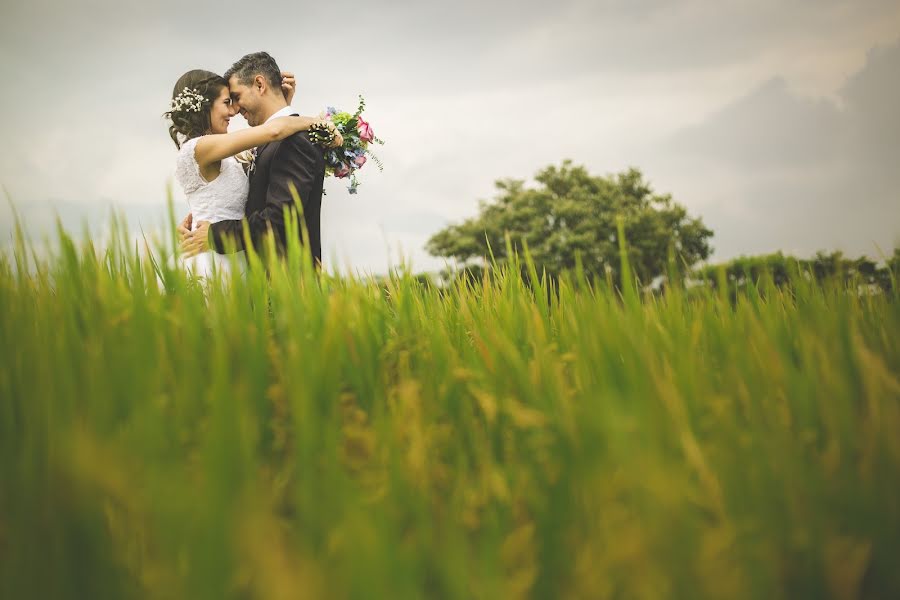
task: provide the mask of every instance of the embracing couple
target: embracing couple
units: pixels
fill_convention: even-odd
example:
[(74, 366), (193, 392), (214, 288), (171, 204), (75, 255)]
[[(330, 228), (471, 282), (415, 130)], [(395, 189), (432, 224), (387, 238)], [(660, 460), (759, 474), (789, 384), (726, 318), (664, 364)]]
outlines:
[[(299, 195), (311, 253), (317, 264), (321, 262), (320, 212), (325, 170), (324, 149), (311, 141), (308, 132), (311, 128), (327, 127), (333, 135), (332, 147), (340, 146), (343, 140), (330, 121), (320, 118), (300, 116), (290, 106), (296, 87), (293, 75), (281, 71), (274, 59), (264, 51), (242, 57), (222, 76), (203, 70), (193, 70), (184, 74), (175, 85), (170, 110), (164, 115), (172, 121), (169, 132), (177, 148), (176, 179), (182, 187), (191, 211), (178, 228), (187, 267), (197, 274), (208, 275), (214, 267), (227, 272), (229, 263), (222, 255), (230, 250), (243, 252), (245, 224), (254, 248), (260, 249), (263, 237), (271, 231), (280, 252), (287, 246), (285, 208), (295, 210), (291, 184)], [(229, 119), (239, 113), (246, 119), (251, 128), (228, 133)]]

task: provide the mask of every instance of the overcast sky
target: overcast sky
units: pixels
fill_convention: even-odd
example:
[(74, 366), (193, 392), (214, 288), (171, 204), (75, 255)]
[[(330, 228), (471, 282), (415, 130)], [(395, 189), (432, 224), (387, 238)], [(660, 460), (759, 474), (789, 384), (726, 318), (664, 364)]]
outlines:
[[(0, 179), (32, 232), (45, 231), (58, 211), (67, 226), (79, 231), (82, 220), (102, 229), (110, 206), (121, 208), (132, 225), (158, 229), (165, 217), (166, 184), (173, 180), (175, 151), (163, 118), (175, 80), (185, 71), (197, 67), (222, 72), (244, 53), (265, 49), (299, 77), (295, 108), (310, 115), (329, 105), (354, 109), (357, 93), (364, 93), (373, 130), (388, 144), (377, 149), (386, 169), (363, 168), (359, 195), (350, 197), (341, 181), (327, 183), (322, 216), (326, 263), (336, 268), (381, 272), (405, 255), (417, 270), (436, 270), (444, 263), (423, 250), (427, 238), (445, 225), (476, 214), (479, 201), (493, 198), (495, 179), (530, 179), (539, 169), (569, 158), (601, 176), (638, 166), (658, 192), (670, 193), (714, 230), (715, 259), (780, 250), (808, 256), (820, 248), (876, 256), (876, 244), (888, 252), (900, 241), (900, 8), (897, 0), (617, 1), (502, 1), (321, 3), (221, 1), (214, 3), (89, 0), (77, 3), (30, 0), (0, 7), (0, 112), (3, 143)], [(0, 203), (0, 233), (8, 240), (11, 214), (6, 202)], [(176, 188), (176, 210), (181, 217), (188, 209)]]

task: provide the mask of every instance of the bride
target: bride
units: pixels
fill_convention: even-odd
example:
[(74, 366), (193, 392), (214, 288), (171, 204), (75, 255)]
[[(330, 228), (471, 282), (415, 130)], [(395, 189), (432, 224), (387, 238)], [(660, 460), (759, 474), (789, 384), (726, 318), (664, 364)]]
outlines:
[[(337, 148), (343, 141), (330, 121), (304, 116), (291, 116), (275, 118), (262, 125), (234, 132), (227, 133), (228, 122), (235, 114), (227, 82), (220, 75), (204, 70), (191, 70), (179, 78), (175, 85), (170, 110), (163, 115), (172, 122), (169, 133), (178, 150), (176, 161), (176, 179), (184, 191), (195, 224), (205, 221), (212, 223), (224, 220), (240, 220), (244, 218), (249, 186), (245, 167), (252, 170), (252, 161), (244, 160), (244, 167), (235, 156), (266, 143), (283, 139), (317, 124), (324, 124), (335, 134), (332, 146)], [(227, 256), (207, 252), (184, 260), (184, 265), (196, 275), (208, 276), (215, 270), (228, 272), (230, 261)], [(296, 90), (293, 74), (283, 73), (282, 90), (289, 105)], [(238, 264), (244, 265), (244, 255), (240, 253)]]

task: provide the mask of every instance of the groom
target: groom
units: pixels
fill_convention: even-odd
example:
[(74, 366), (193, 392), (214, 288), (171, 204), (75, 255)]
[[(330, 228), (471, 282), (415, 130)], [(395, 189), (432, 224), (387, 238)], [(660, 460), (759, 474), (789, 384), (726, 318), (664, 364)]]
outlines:
[[(182, 249), (188, 254), (200, 253), (210, 249), (222, 254), (227, 252), (224, 240), (229, 239), (236, 250), (244, 250), (243, 226), (245, 221), (254, 249), (261, 251), (265, 234), (272, 232), (279, 253), (284, 253), (287, 244), (284, 208), (296, 212), (289, 184), (295, 187), (301, 202), (304, 222), (308, 231), (310, 251), (317, 266), (321, 263), (320, 209), (325, 175), (324, 150), (310, 142), (307, 132), (300, 132), (283, 140), (261, 145), (254, 150), (255, 157), (249, 176), (249, 191), (244, 220), (227, 220), (214, 223), (200, 222), (197, 229), (191, 231), (191, 214), (187, 216), (179, 229)], [(298, 114), (287, 103), (281, 87), (282, 74), (274, 59), (267, 52), (256, 52), (242, 57), (223, 76), (228, 82), (234, 110), (244, 116), (250, 126), (261, 125), (273, 118)]]

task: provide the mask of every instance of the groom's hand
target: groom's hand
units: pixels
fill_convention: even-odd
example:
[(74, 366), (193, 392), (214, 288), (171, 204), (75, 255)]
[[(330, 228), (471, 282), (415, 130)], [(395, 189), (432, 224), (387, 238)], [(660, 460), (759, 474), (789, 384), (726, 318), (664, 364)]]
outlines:
[(186, 236), (190, 234), (192, 225), (192, 213), (188, 213), (187, 215), (177, 229), (180, 239), (184, 240)]
[(182, 237), (181, 248), (186, 258), (194, 256), (209, 250), (208, 239), (209, 229), (210, 223), (206, 221), (200, 221), (198, 227), (193, 231), (188, 231), (187, 235)]

